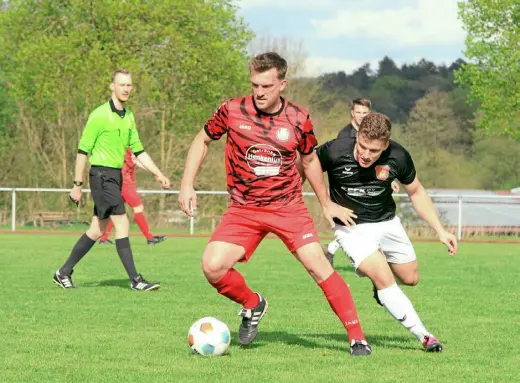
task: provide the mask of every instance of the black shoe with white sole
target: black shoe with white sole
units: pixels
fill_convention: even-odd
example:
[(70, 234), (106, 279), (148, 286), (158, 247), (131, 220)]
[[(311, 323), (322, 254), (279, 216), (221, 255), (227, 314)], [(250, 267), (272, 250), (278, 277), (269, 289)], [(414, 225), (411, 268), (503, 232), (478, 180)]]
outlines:
[(150, 245), (154, 245), (162, 242), (165, 241), (167, 237), (165, 236), (153, 236), (151, 240), (147, 240), (147, 244)]
[(253, 342), (256, 337), (258, 333), (258, 326), (261, 320), (266, 312), (268, 308), (268, 303), (263, 297), (258, 294), (259, 298), (259, 304), (255, 308), (249, 309), (244, 308), (240, 311), (238, 315), (242, 317), (242, 321), (238, 333), (238, 343), (244, 346), (248, 345)]
[(74, 286), (71, 277), (73, 271), (71, 271), (70, 275), (61, 275), (58, 269), (53, 276), (53, 280), (56, 284), (64, 289), (69, 289), (74, 288)]
[(140, 274), (135, 278), (132, 278), (130, 286), (132, 290), (145, 291), (149, 291), (156, 290), (160, 288), (160, 283), (156, 282), (150, 282), (146, 281)]
[(371, 348), (365, 340), (353, 340), (350, 347), (350, 352), (351, 356), (367, 356), (371, 355), (372, 351)]

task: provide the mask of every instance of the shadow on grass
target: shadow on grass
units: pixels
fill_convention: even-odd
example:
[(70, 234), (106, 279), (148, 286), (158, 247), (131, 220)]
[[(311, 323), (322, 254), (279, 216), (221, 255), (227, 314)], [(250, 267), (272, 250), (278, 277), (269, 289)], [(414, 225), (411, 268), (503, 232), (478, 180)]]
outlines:
[[(252, 349), (262, 347), (269, 343), (273, 342), (315, 349), (321, 348), (330, 350), (347, 352), (349, 348), (348, 338), (346, 334), (326, 334), (307, 334), (303, 333), (299, 334), (291, 333), (284, 331), (260, 331), (256, 340), (250, 346), (240, 346), (235, 338), (232, 339), (232, 345)], [(368, 341), (373, 349), (380, 347), (382, 348), (408, 350), (421, 350), (420, 345), (414, 346), (408, 345), (412, 336), (400, 336), (376, 334), (367, 334)], [(330, 344), (332, 340), (336, 344)]]
[(83, 283), (80, 285), (77, 287), (84, 288), (108, 287), (114, 287), (123, 288), (129, 290), (130, 288), (130, 284), (129, 279), (111, 279), (113, 280), (108, 280), (93, 282), (89, 282)]

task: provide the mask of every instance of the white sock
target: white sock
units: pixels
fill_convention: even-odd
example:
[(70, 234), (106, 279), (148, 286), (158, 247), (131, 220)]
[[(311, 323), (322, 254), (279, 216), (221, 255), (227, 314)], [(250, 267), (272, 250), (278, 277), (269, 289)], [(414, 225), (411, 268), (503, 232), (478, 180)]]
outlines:
[(334, 241), (330, 242), (327, 248), (329, 253), (334, 255), (340, 247), (340, 245), (337, 240), (332, 240)]
[(423, 341), (424, 337), (429, 336), (430, 334), (423, 325), (410, 300), (395, 282), (393, 285), (382, 290), (378, 290), (378, 296), (381, 302), (389, 313), (406, 328), (421, 342)]

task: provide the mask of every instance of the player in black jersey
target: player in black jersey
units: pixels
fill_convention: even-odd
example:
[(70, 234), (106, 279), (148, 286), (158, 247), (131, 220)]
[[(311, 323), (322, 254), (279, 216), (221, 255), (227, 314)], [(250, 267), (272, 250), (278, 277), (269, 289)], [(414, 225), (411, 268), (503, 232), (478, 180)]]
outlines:
[[(349, 138), (355, 141), (357, 137), (359, 128), (364, 117), (370, 113), (371, 109), (371, 101), (365, 98), (355, 98), (352, 102), (350, 113), (351, 120), (349, 124), (342, 128), (338, 134), (337, 139), (345, 138)], [(324, 253), (331, 264), (333, 266), (334, 255), (340, 247), (339, 242), (335, 239), (323, 248)], [(395, 179), (391, 184), (393, 192), (398, 193), (400, 188), (398, 183)], [(299, 172), (304, 178), (303, 170)]]
[(357, 217), (355, 226), (346, 227), (337, 222), (334, 234), (340, 245), (350, 259), (358, 274), (370, 278), (377, 290), (376, 295), (387, 311), (417, 338), (428, 352), (442, 352), (442, 345), (423, 325), (411, 302), (396, 283), (395, 276), (405, 285), (416, 285), (419, 280), (418, 264), (413, 247), (396, 213), (396, 206), (392, 196), (391, 184), (395, 179), (399, 180), (419, 215), (435, 230), (441, 242), (447, 246), (449, 254), (453, 256), (457, 250), (457, 241), (455, 236), (445, 230), (441, 223), (431, 200), (417, 177), (413, 161), (408, 151), (395, 141), (390, 140), (391, 122), (384, 114), (370, 113), (363, 120), (359, 129), (357, 140), (347, 138), (332, 140), (316, 149), (323, 170), (328, 172), (331, 201), (353, 210)]

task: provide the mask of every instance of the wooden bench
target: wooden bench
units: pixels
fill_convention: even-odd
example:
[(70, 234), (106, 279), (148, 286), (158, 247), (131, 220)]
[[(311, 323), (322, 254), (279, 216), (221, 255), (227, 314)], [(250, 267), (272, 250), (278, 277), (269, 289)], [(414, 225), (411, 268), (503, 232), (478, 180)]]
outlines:
[(36, 212), (33, 217), (33, 223), (34, 227), (38, 226), (43, 227), (50, 223), (50, 226), (65, 225), (71, 225), (71, 220), (74, 214), (70, 212)]

